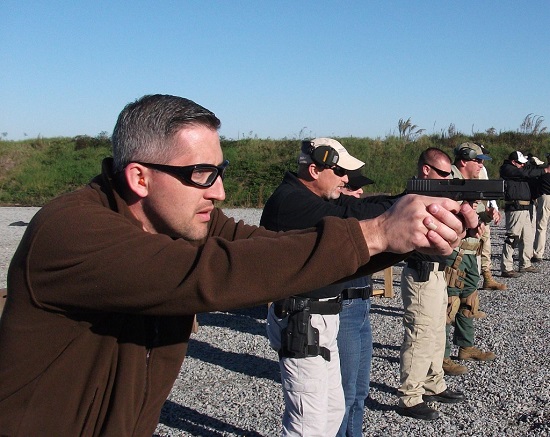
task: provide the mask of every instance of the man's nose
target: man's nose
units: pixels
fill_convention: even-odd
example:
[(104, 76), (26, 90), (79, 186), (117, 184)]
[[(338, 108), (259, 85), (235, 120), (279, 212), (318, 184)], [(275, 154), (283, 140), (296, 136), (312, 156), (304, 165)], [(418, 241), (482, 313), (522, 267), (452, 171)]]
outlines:
[(211, 199), (218, 200), (224, 200), (226, 196), (222, 178), (218, 177), (212, 186), (208, 188), (208, 192), (206, 197)]

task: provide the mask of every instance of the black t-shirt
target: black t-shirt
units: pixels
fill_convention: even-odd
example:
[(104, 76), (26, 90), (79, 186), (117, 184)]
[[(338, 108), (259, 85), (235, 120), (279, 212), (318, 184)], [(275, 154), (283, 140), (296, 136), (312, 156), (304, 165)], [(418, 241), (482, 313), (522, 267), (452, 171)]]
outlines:
[[(342, 194), (337, 200), (326, 200), (320, 197), (307, 188), (299, 179), (295, 173), (287, 172), (284, 177), (282, 182), (266, 202), (260, 222), (261, 226), (274, 231), (284, 231), (309, 228), (318, 224), (324, 217), (331, 216), (346, 218), (369, 219), (380, 215), (392, 206), (400, 196), (371, 196), (360, 199)], [(304, 291), (300, 296), (306, 297), (323, 298), (336, 297), (341, 293), (345, 286), (341, 284), (335, 284), (315, 290)], [(338, 252), (333, 255), (338, 257)]]

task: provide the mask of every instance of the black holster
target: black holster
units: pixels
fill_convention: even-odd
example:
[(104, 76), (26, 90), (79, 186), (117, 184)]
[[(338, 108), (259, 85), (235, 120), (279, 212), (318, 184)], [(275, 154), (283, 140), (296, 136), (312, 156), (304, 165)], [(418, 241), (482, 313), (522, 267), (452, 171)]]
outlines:
[(429, 280), (430, 274), (433, 271), (443, 271), (445, 266), (444, 264), (440, 263), (437, 269), (434, 262), (424, 261), (418, 261), (410, 258), (407, 262), (407, 266), (412, 269), (416, 270), (418, 274), (418, 282), (425, 282)]
[(320, 355), (326, 360), (330, 362), (330, 352), (327, 348), (319, 346), (319, 331), (311, 325), (311, 316), (309, 308), (305, 308), (302, 310), (291, 313), (288, 317), (288, 326), (281, 331), (281, 349), (279, 352), (279, 357), (300, 358), (312, 357)]
[(420, 267), (418, 271), (419, 276), (418, 278), (419, 282), (426, 282), (429, 280), (430, 274), (433, 270), (433, 263), (425, 262), (421, 262), (423, 263), (419, 263)]

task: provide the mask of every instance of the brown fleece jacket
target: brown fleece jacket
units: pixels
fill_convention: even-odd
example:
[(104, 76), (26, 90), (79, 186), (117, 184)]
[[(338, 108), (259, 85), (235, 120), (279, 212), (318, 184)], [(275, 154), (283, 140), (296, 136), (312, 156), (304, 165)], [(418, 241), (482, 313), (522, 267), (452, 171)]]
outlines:
[(0, 434), (12, 436), (151, 436), (156, 427), (161, 409), (179, 372), (185, 355), (194, 313), (257, 305), (331, 283), (354, 274), (361, 267), (359, 274), (373, 273), (404, 258), (388, 254), (370, 258), (357, 220), (328, 218), (312, 229), (279, 234), (231, 220), (219, 210), (214, 210), (207, 239), (200, 244), (144, 232), (119, 195), (112, 188), (106, 169), (90, 185), (76, 192), (59, 197), (41, 209), (30, 223), (10, 266), (8, 276), (8, 298), (0, 323)]

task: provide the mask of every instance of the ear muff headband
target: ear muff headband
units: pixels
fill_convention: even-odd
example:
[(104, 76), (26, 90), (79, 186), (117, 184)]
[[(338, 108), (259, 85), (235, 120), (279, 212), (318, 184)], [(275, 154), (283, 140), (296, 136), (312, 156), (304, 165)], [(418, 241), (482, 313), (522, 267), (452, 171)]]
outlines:
[(303, 152), (311, 156), (313, 162), (317, 165), (321, 166), (332, 167), (336, 165), (339, 159), (339, 155), (337, 151), (331, 146), (323, 145), (316, 147), (313, 146), (312, 142), (308, 141), (302, 141), (302, 152)]
[(462, 159), (468, 160), (472, 160), (476, 159), (478, 154), (477, 153), (474, 149), (467, 147), (460, 149), (457, 152), (457, 156)]

